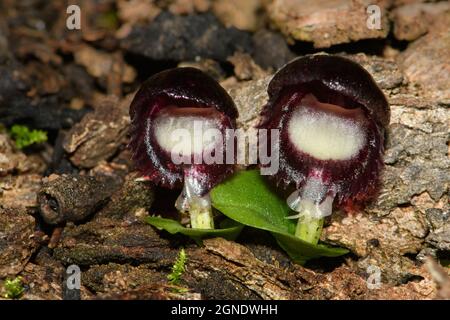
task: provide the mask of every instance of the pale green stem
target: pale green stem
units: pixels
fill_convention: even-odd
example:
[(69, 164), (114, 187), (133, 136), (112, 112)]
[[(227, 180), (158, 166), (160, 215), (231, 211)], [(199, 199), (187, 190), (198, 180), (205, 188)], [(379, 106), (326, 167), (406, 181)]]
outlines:
[(192, 203), (189, 211), (190, 215), (191, 225), (192, 228), (203, 229), (214, 229), (214, 224), (213, 215), (211, 209), (211, 207), (206, 207)]
[(319, 241), (322, 230), (325, 217), (331, 215), (332, 211), (332, 205), (335, 195), (334, 191), (332, 193), (319, 177), (310, 177), (301, 190), (297, 190), (288, 197), (287, 202), (291, 209), (299, 214), (289, 217), (291, 219), (298, 218), (298, 222), (296, 227), (295, 236), (309, 243), (316, 245)]
[(180, 212), (189, 213), (191, 225), (191, 228), (202, 229), (214, 229), (214, 222), (212, 210), (211, 202), (209, 194), (201, 196), (198, 195), (198, 192), (195, 192), (195, 181), (186, 177), (183, 189), (175, 204), (176, 207)]
[(309, 217), (304, 216), (303, 218), (299, 218), (298, 222), (296, 227), (295, 236), (309, 243), (316, 245), (319, 241), (323, 225), (324, 219), (317, 219), (313, 217), (309, 216)]

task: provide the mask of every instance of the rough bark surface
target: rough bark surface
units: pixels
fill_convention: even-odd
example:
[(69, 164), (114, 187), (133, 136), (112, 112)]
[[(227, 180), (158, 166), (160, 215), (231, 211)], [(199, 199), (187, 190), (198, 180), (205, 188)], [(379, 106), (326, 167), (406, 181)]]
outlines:
[[(273, 23), (288, 37), (298, 40), (312, 42), (316, 48), (325, 48), (337, 44), (346, 43), (363, 39), (383, 38), (389, 33), (389, 21), (386, 14), (386, 8), (390, 2), (383, 0), (377, 1), (359, 0), (355, 1), (349, 0), (321, 1), (313, 0), (275, 0), (269, 3), (268, 13)], [(367, 28), (367, 22), (369, 15), (366, 8), (370, 5), (376, 5), (380, 11), (380, 25), (372, 28)]]

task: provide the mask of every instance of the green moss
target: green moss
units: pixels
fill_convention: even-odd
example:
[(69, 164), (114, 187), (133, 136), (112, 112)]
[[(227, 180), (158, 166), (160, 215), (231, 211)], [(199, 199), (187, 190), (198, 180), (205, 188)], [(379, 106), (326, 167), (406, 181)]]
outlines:
[(24, 288), (22, 282), (22, 278), (19, 276), (14, 279), (6, 279), (6, 280), (4, 284), (5, 292), (4, 297), (8, 299), (16, 299), (20, 297), (23, 293), (24, 292)]
[(185, 271), (185, 265), (187, 261), (187, 257), (184, 249), (182, 248), (179, 252), (177, 259), (172, 267), (172, 271), (171, 272), (167, 277), (167, 278), (172, 285), (178, 285), (180, 281), (182, 275)]
[(27, 126), (21, 125), (13, 125), (10, 130), (10, 134), (11, 138), (15, 141), (17, 148), (21, 149), (36, 143), (41, 143), (47, 141), (47, 132), (40, 130), (30, 130)]

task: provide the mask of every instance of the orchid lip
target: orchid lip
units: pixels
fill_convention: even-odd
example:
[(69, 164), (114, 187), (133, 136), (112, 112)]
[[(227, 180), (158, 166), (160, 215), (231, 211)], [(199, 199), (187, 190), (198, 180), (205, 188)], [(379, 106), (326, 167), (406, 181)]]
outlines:
[[(319, 160), (348, 160), (354, 156), (364, 147), (366, 140), (364, 129), (347, 114), (354, 115), (356, 111), (344, 109), (338, 106), (334, 109), (343, 109), (338, 111), (338, 113), (330, 113), (324, 108), (311, 108), (308, 104), (307, 98), (312, 95), (308, 95), (302, 100), (302, 104), (293, 113), (288, 124), (288, 128), (289, 138), (295, 147)], [(315, 100), (315, 105), (325, 105)], [(330, 109), (332, 105), (326, 105), (326, 108)]]
[(154, 133), (156, 141), (166, 152), (171, 152), (175, 150), (183, 154), (200, 154), (215, 147), (216, 136), (221, 135), (220, 124), (214, 119), (185, 115), (181, 116), (158, 116), (154, 121)]

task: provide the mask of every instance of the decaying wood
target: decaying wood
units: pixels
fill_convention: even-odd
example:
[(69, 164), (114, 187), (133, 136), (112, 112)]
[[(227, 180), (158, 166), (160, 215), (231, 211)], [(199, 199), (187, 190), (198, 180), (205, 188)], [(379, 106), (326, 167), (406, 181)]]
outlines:
[(60, 224), (66, 222), (79, 222), (84, 220), (104, 205), (115, 190), (107, 186), (105, 182), (98, 180), (94, 177), (78, 175), (64, 175), (60, 176), (50, 176), (48, 180), (39, 191), (38, 196), (39, 209), (42, 216), (47, 223), (52, 224)]
[(98, 212), (97, 217), (114, 217), (123, 219), (128, 216), (132, 216), (141, 210), (145, 213), (148, 208), (150, 208), (155, 199), (153, 188), (149, 183), (147, 183), (136, 179), (140, 176), (134, 173), (132, 173), (125, 177), (125, 181), (120, 189), (115, 192), (106, 206)]
[(119, 102), (116, 97), (110, 97), (102, 101), (93, 113), (88, 114), (77, 124), (72, 128), (63, 142), (63, 146), (66, 152), (70, 154), (70, 160), (76, 165), (85, 168), (91, 168), (98, 164), (100, 161), (108, 159), (115, 154), (120, 146), (124, 144), (130, 121), (128, 114), (128, 108), (132, 98), (130, 96)]
[(394, 29), (393, 31), (396, 38), (400, 40), (414, 40), (426, 33), (429, 29), (434, 28), (433, 23), (442, 19), (441, 15), (450, 12), (450, 4), (445, 1), (434, 3), (421, 3), (421, 2), (399, 6), (391, 12), (392, 17), (394, 21)]
[[(374, 1), (362, 0), (342, 0), (332, 1), (300, 0), (275, 0), (268, 3), (268, 12), (271, 20), (287, 37), (299, 40), (311, 42), (318, 48), (325, 48), (336, 44), (340, 44), (363, 39), (383, 38), (389, 33), (389, 21), (386, 13), (386, 9), (389, 5), (389, 1), (381, 0)], [(367, 7), (374, 4), (380, 11), (380, 19), (379, 26), (370, 28), (368, 26), (368, 19), (370, 11), (367, 14)]]
[(40, 238), (37, 232), (35, 233), (35, 220), (23, 210), (13, 209), (4, 209), (0, 208), (0, 278), (3, 278), (7, 276), (12, 276), (21, 272), (33, 253), (38, 249)]
[[(266, 262), (257, 258), (250, 248), (238, 243), (217, 238), (204, 241), (204, 247), (199, 247), (190, 242), (183, 241), (188, 259), (186, 272), (182, 276), (181, 286), (189, 289), (186, 294), (198, 294), (200, 298), (239, 299), (365, 299), (401, 297), (406, 294), (409, 298), (416, 299), (431, 298), (436, 291), (428, 274), (420, 283), (412, 282), (398, 287), (383, 283), (379, 289), (368, 290), (367, 279), (348, 267), (343, 266), (327, 274), (321, 274), (289, 262), (274, 260)], [(174, 244), (182, 240), (164, 239), (149, 226), (138, 221), (119, 225), (111, 220), (102, 218), (88, 223), (82, 226), (66, 228), (61, 244), (55, 251), (55, 258), (66, 264), (76, 264), (90, 267), (86, 274), (84, 285), (89, 289), (104, 295), (111, 291), (124, 296), (135, 294), (140, 290), (145, 290), (150, 285), (159, 285), (160, 298), (171, 298), (170, 295), (163, 296), (168, 284), (166, 278), (179, 250)], [(277, 250), (270, 246), (265, 249), (269, 251)]]

